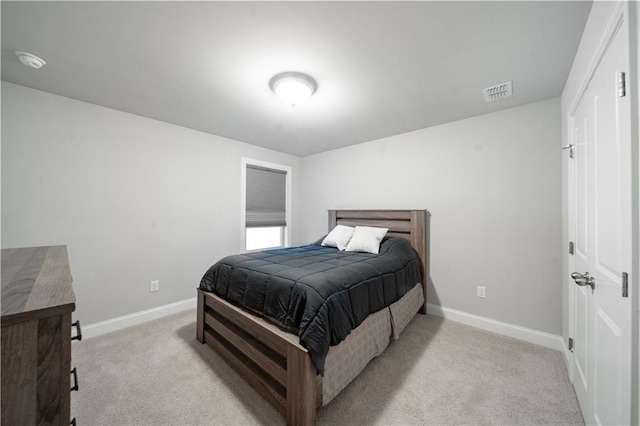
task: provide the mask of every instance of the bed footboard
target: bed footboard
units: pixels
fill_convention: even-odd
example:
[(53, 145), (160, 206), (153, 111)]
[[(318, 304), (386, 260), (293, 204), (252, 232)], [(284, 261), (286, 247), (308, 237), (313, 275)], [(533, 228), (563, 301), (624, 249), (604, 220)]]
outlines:
[(213, 348), (224, 360), (240, 374), (266, 399), (286, 417), (287, 425), (314, 425), (316, 417), (316, 408), (322, 404), (322, 382), (312, 362), (307, 350), (297, 342), (298, 337), (290, 333), (284, 332), (274, 325), (231, 304), (211, 293), (198, 289), (197, 320), (197, 339)]

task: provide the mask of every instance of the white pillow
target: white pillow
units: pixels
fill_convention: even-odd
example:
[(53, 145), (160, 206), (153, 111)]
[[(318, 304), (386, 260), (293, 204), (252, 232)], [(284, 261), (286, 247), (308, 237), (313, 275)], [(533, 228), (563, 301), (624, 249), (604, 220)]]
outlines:
[(354, 234), (355, 228), (347, 226), (341, 225), (337, 225), (324, 239), (321, 244), (323, 246), (337, 247), (339, 250), (344, 251), (352, 236)]
[(346, 251), (361, 252), (366, 252), (378, 255), (380, 243), (388, 231), (388, 228), (382, 228), (362, 226), (356, 226), (354, 233), (346, 248)]

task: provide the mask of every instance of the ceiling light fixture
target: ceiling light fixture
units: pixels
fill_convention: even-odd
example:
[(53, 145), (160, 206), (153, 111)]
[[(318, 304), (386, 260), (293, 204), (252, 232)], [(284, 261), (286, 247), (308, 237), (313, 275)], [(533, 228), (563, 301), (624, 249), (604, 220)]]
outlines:
[(35, 69), (39, 69), (47, 63), (41, 58), (37, 56), (27, 52), (21, 51), (15, 51), (15, 53), (22, 64)]
[(273, 92), (288, 104), (295, 106), (300, 104), (307, 100), (317, 89), (317, 83), (313, 78), (305, 74), (298, 72), (284, 72), (278, 74), (271, 78), (269, 85)]

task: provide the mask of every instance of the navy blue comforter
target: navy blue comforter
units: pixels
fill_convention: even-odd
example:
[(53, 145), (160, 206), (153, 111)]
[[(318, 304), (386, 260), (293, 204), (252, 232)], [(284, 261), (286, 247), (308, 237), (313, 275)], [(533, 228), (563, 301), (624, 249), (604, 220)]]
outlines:
[(202, 290), (212, 292), (225, 299), (261, 312), (287, 327), (297, 329), (301, 345), (307, 348), (319, 373), (323, 374), (326, 355), (330, 345), (337, 345), (369, 315), (395, 302), (420, 281), (419, 259), (407, 239), (397, 238), (384, 238), (381, 244), (379, 254), (342, 252), (335, 248), (321, 246), (319, 242), (304, 246), (241, 254), (225, 257), (210, 268), (201, 280), (200, 286)]

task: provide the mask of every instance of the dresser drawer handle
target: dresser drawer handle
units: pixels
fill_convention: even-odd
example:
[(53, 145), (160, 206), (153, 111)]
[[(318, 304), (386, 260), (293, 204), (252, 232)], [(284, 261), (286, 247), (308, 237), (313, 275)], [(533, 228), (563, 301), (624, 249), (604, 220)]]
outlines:
[(73, 374), (74, 381), (74, 385), (75, 386), (71, 387), (70, 391), (78, 391), (78, 383), (77, 368), (74, 367), (72, 371), (71, 369), (71, 374)]
[(70, 339), (72, 340), (76, 340), (81, 341), (82, 339), (82, 335), (81, 328), (79, 320), (76, 320), (71, 326), (76, 328), (76, 336), (74, 336)]
[(76, 423), (76, 419), (75, 417), (71, 420), (70, 425), (71, 426), (77, 426)]

